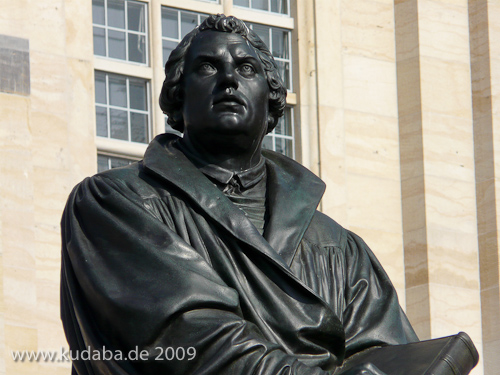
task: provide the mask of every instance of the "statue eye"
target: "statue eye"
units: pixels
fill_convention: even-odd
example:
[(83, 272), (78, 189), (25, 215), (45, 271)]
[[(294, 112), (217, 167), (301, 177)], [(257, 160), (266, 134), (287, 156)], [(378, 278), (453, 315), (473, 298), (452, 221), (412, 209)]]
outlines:
[(252, 65), (248, 64), (242, 64), (238, 69), (238, 70), (242, 76), (250, 77), (256, 74), (256, 70), (255, 69)]
[(206, 63), (201, 63), (198, 68), (198, 71), (203, 74), (212, 74), (216, 72), (216, 70), (214, 66), (212, 64), (205, 62)]

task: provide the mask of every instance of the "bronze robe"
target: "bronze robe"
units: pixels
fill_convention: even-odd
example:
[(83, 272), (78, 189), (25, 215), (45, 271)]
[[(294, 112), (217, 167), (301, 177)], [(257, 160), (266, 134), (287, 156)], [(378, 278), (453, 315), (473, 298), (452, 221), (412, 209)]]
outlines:
[[(266, 161), (269, 218), (263, 237), (244, 214), (234, 205), (171, 143), (177, 137), (170, 135), (161, 135), (151, 142), (142, 161), (123, 168), (107, 171), (86, 179), (75, 188), (69, 198), (62, 220), (61, 315), (72, 354), (85, 349), (121, 351), (124, 358), (130, 350), (148, 350), (148, 360), (135, 361), (115, 359), (92, 361), (74, 360), (73, 371), (78, 374), (201, 374), (212, 375), (331, 374), (345, 357), (371, 346), (405, 343), (418, 340), (400, 307), (393, 286), (376, 258), (361, 239), (316, 210), (325, 187), (322, 181), (295, 161), (273, 152), (262, 151)], [(195, 359), (155, 360), (159, 348), (196, 348)]]

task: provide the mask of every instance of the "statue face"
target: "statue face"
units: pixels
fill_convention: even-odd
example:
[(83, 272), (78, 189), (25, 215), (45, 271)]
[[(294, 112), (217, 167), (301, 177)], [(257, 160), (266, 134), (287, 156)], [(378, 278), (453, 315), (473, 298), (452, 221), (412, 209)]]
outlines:
[(248, 144), (259, 145), (267, 130), (269, 89), (264, 69), (255, 51), (241, 35), (210, 30), (202, 32), (194, 39), (187, 53), (185, 62), (183, 84), (184, 95), (183, 114), (185, 126), (185, 134), (191, 139), (195, 138), (199, 141), (224, 137), (245, 139), (242, 145)]

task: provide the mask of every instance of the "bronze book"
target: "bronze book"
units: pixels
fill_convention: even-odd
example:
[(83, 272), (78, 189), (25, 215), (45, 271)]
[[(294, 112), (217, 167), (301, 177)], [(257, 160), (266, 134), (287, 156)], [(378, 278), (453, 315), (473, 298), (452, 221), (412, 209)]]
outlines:
[(341, 373), (363, 363), (371, 363), (388, 375), (467, 375), (478, 362), (479, 356), (477, 351), (470, 337), (464, 331), (452, 336), (401, 345), (379, 347), (363, 351), (347, 359), (341, 369)]

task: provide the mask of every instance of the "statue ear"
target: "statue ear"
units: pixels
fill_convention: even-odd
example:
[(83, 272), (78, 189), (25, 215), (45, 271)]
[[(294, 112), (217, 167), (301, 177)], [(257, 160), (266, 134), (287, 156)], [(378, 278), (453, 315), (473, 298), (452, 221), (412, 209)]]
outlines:
[(268, 126), (267, 127), (267, 133), (268, 133), (272, 132), (275, 127), (276, 123), (276, 120), (272, 115), (268, 114), (267, 118), (267, 122)]

